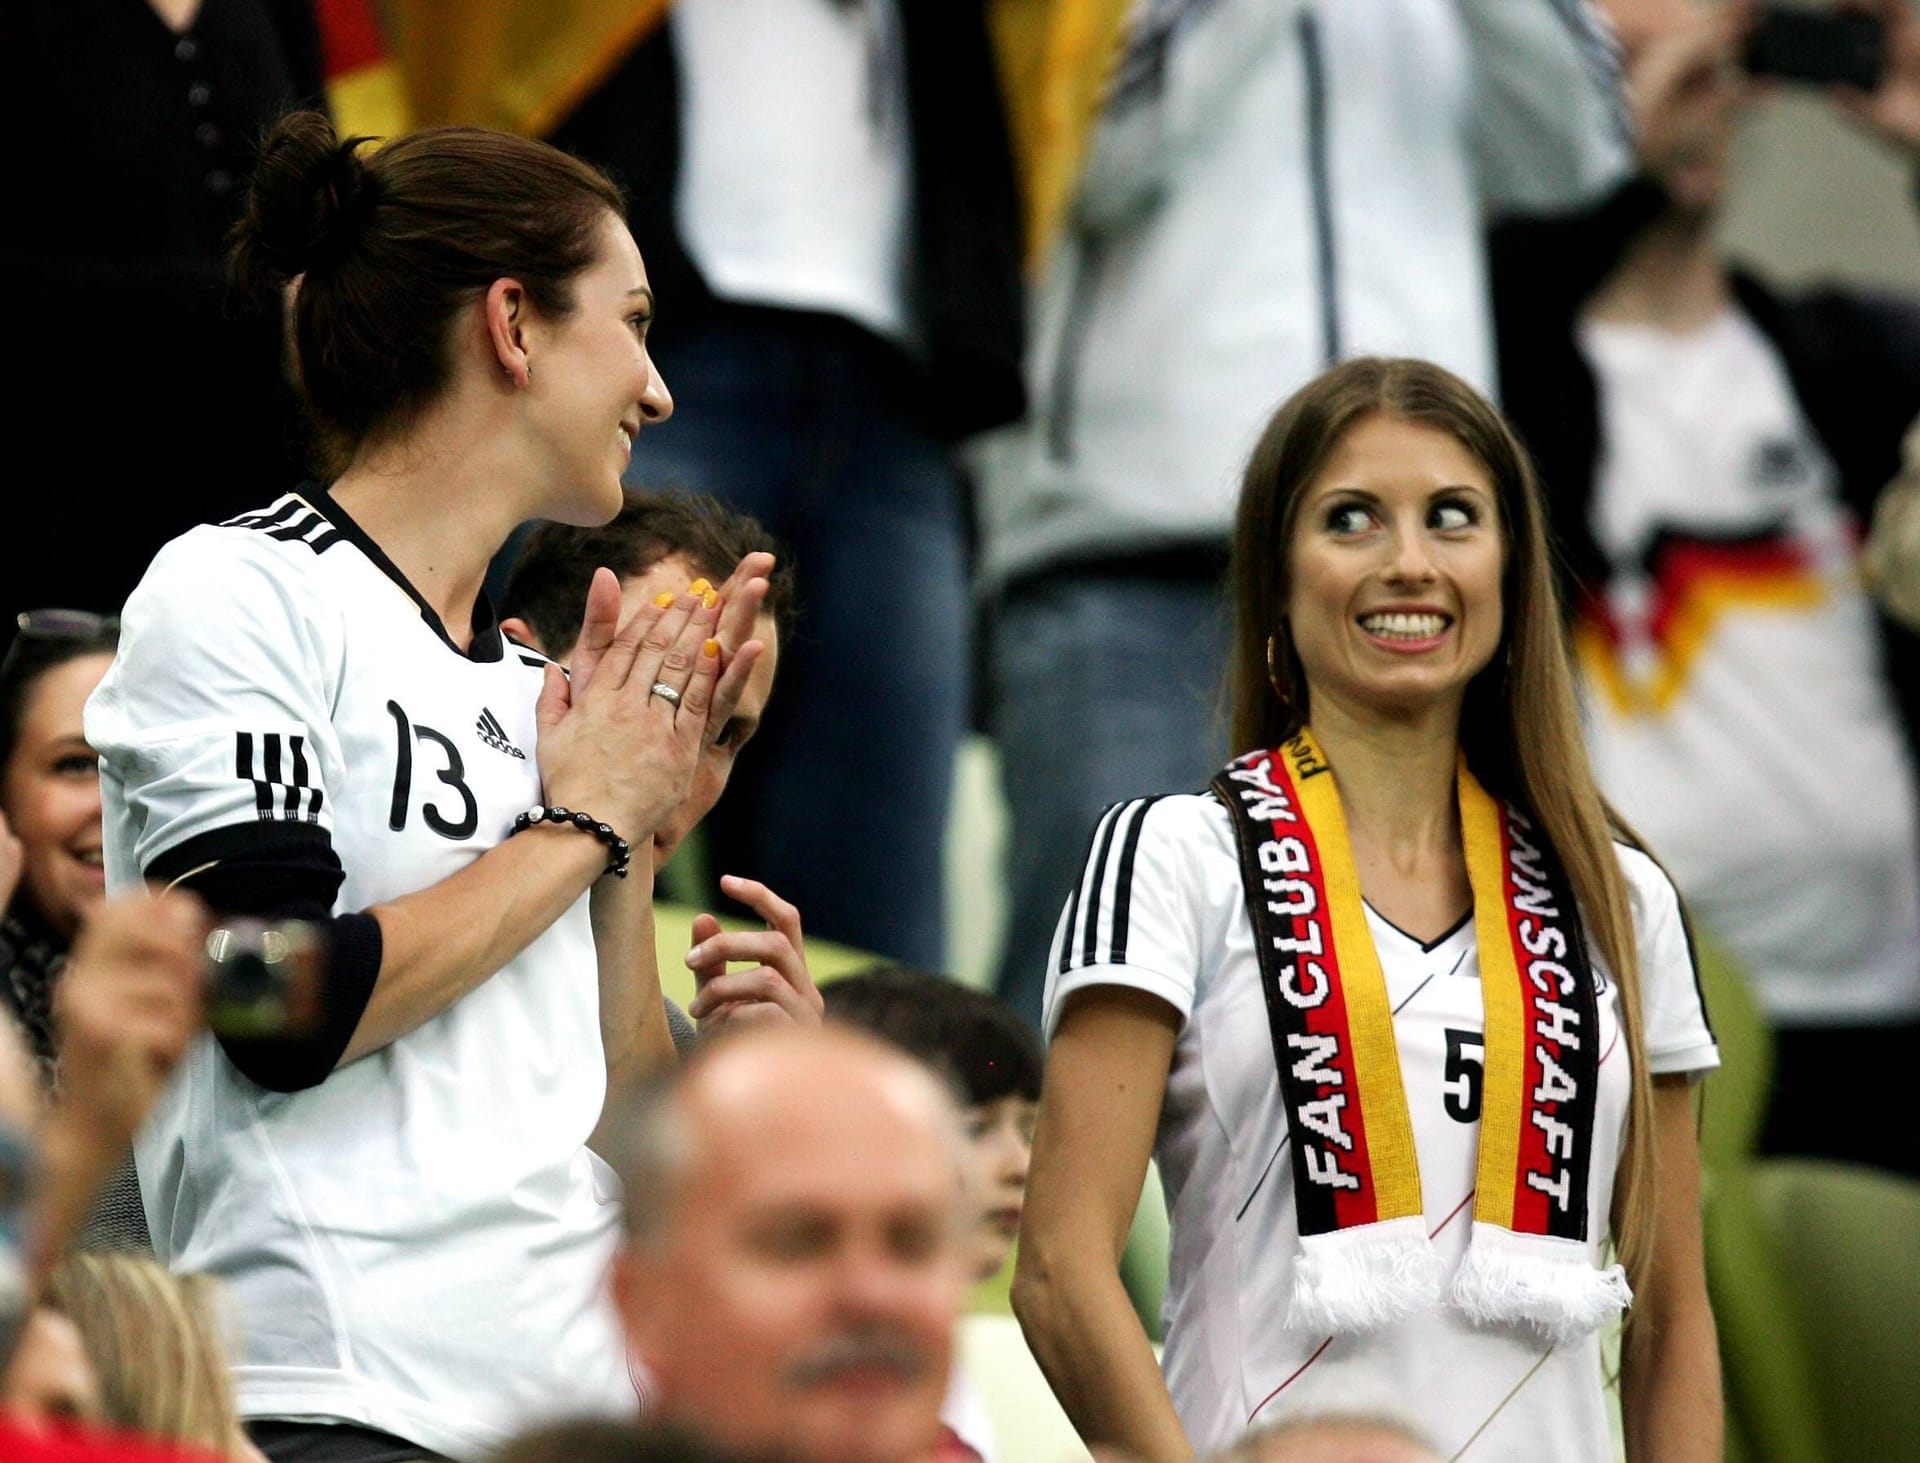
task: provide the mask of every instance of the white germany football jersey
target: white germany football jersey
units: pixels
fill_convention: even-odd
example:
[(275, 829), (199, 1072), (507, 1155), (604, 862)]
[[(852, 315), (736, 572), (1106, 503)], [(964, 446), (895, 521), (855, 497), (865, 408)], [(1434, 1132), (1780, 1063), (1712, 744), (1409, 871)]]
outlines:
[[(1298, 1241), (1287, 1127), (1229, 813), (1210, 795), (1152, 798), (1118, 805), (1101, 820), (1082, 881), (1063, 914), (1050, 962), (1044, 1014), (1051, 1035), (1068, 995), (1094, 985), (1127, 985), (1155, 994), (1182, 1013), (1156, 1145), (1172, 1231), (1163, 1365), (1172, 1397), (1192, 1442), (1203, 1453), (1226, 1445), (1252, 1426), (1298, 1415), (1353, 1411), (1405, 1420), (1447, 1456), (1487, 1463), (1611, 1463), (1599, 1336), (1557, 1350), (1530, 1329), (1475, 1326), (1450, 1306), (1409, 1318), (1364, 1337), (1331, 1338), (1285, 1326)], [(1469, 1240), (1478, 1143), (1483, 1014), (1471, 918), (1430, 946), (1406, 935), (1368, 909), (1367, 915), (1394, 1012), (1394, 1031), (1413, 1124), (1428, 1228), (1449, 1278)], [(1620, 848), (1639, 944), (1650, 1072), (1698, 1072), (1717, 1065), (1674, 889), (1646, 855)], [(1627, 1053), (1618, 1040), (1617, 989), (1597, 961), (1603, 1057), (1595, 1126), (1599, 1170), (1590, 1183), (1589, 1247), (1598, 1264), (1628, 1101)]]
[[(594, 949), (585, 897), (516, 959), (434, 1020), (304, 1091), (272, 1092), (242, 1077), (209, 1036), (200, 1039), (137, 1144), (138, 1171), (155, 1247), (171, 1268), (219, 1275), (236, 1301), (244, 1351), (236, 1373), (243, 1415), (355, 1422), (461, 1458), (488, 1452), (530, 1418), (565, 1410), (632, 1409), (635, 1399), (604, 1281), (618, 1219), (608, 1172), (582, 1145), (601, 1112), (605, 1081)], [(116, 888), (213, 857), (245, 858), (252, 844), (329, 841), (345, 874), (332, 911), (354, 912), (445, 880), (505, 838), (518, 811), (540, 801), (534, 710), (544, 662), (478, 624), (471, 654), (458, 651), (380, 550), (324, 496), (312, 493), (222, 526), (199, 527), (163, 549), (125, 608), (118, 659), (86, 710), (86, 734), (101, 754), (108, 881)]]

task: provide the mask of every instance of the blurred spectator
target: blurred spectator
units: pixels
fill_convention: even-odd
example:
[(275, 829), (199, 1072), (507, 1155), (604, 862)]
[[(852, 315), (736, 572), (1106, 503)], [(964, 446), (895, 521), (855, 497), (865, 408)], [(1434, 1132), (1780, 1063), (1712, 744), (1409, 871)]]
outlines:
[(259, 1457), (237, 1421), (225, 1330), (226, 1324), (218, 1282), (205, 1275), (171, 1273), (149, 1258), (129, 1255), (76, 1253), (55, 1265), (47, 1286), (47, 1306), (75, 1327), (98, 1384), (98, 1416), (114, 1427), (147, 1437), (188, 1445), (239, 1463), (258, 1463)]
[(1869, 588), (1884, 613), (1907, 630), (1920, 632), (1920, 421), (1906, 437), (1903, 472), (1885, 489), (1875, 507), (1871, 531), (1862, 556)]
[(1381, 1419), (1353, 1417), (1326, 1417), (1304, 1419), (1257, 1431), (1233, 1447), (1212, 1457), (1207, 1463), (1439, 1463), (1439, 1455), (1414, 1434), (1395, 1423)]
[(107, 1419), (100, 1380), (89, 1358), (83, 1337), (74, 1322), (57, 1308), (41, 1305), (32, 1310), (0, 1383), (0, 1414), (15, 1424), (36, 1427), (58, 1424), (98, 1425)]
[[(1745, 11), (1684, 0), (1617, 0), (1647, 170), (1588, 214), (1507, 225), (1494, 238), (1505, 397), (1538, 454), (1574, 584), (1575, 636), (1588, 684), (1589, 735), (1600, 784), (1667, 863), (1693, 912), (1738, 954), (1777, 1030), (1774, 1097), (1761, 1142), (1766, 1149), (1850, 1159), (1920, 1174), (1920, 1129), (1909, 1123), (1837, 1120), (1828, 1096), (1835, 1071), (1848, 1073), (1849, 1111), (1867, 1115), (1902, 1110), (1904, 1062), (1920, 1037), (1920, 639), (1874, 611), (1859, 582), (1859, 531), (1899, 465), (1902, 439), (1920, 408), (1920, 302), (1837, 289), (1785, 295), (1721, 258), (1713, 230), (1726, 196), (1730, 129), (1749, 89), (1736, 64)], [(1840, 94), (1837, 103), (1894, 147), (1920, 162), (1920, 25), (1904, 0), (1871, 6), (1887, 27), (1889, 71), (1874, 95)]]
[[(1043, 1069), (1043, 1056), (1033, 1032), (997, 999), (936, 975), (908, 967), (883, 965), (841, 976), (824, 987), (827, 1018), (863, 1029), (914, 1056), (953, 1088), (961, 1107), (965, 1142), (962, 1181), (967, 1208), (969, 1277), (977, 1283), (991, 1279), (1005, 1267), (1019, 1230)], [(990, 1463), (998, 1454), (992, 1422), (978, 1387), (957, 1360), (941, 1417), (958, 1438)]]
[(181, 1056), (200, 1019), (200, 944), (206, 925), (196, 899), (179, 893), (153, 897), (142, 891), (105, 904), (83, 932), (61, 984), (57, 1008), (69, 1067), (60, 1102), (46, 1111), (24, 1042), (10, 1023), (0, 1023), (0, 1371), (11, 1358), (31, 1304), (109, 1168), (121, 1155)]
[(118, 642), (118, 621), (78, 610), (38, 610), (21, 614), (19, 628), (0, 663), (0, 814), (11, 833), (9, 857), (0, 860), (0, 890), (6, 913), (0, 921), (0, 999), (26, 1036), (49, 1088), (55, 1077), (57, 1041), (52, 1012), (55, 984), (82, 920), (104, 897), (98, 758), (83, 736), (83, 705), (110, 665)]
[[(1032, 418), (980, 444), (982, 587), (993, 603), (987, 721), (1001, 748), (1012, 821), (1009, 931), (999, 990), (1030, 1021), (1038, 1023), (1047, 945), (1099, 809), (1124, 796), (1198, 787), (1226, 755), (1209, 704), (1222, 678), (1225, 626), (1220, 592), (1239, 471), (1274, 403), (1332, 361), (1369, 353), (1428, 357), (1486, 388), (1494, 374), (1482, 231), (1487, 211), (1576, 205), (1618, 178), (1630, 156), (1609, 40), (1586, 4), (1405, 0), (1138, 0), (1083, 161), (1054, 159), (1042, 174), (1077, 167), (1077, 184), (1043, 260), (1027, 366)], [(1109, 66), (1112, 47), (1086, 46), (1083, 67)]]
[[(0, 857), (0, 881), (10, 892), (0, 924), (0, 1005), (17, 1023), (29, 1043), (49, 1093), (58, 1086), (60, 1041), (54, 1017), (56, 986), (81, 922), (104, 898), (98, 759), (83, 735), (83, 705), (111, 663), (118, 639), (118, 620), (87, 611), (44, 609), (22, 612), (16, 634), (0, 664), (0, 845), (13, 833), (15, 878), (7, 878), (8, 857)], [(88, 1246), (147, 1251), (151, 1245), (130, 1150), (103, 1186), (78, 1237)]]
[(322, 64), (310, 0), (31, 0), (8, 8), (9, 80), (0, 93), (0, 129), (35, 142), (17, 157), (10, 191), (19, 212), (0, 249), (0, 262), (23, 287), (14, 291), (15, 322), (34, 343), (33, 360), (10, 391), (13, 436), (74, 452), (94, 443), (127, 466), (87, 491), (39, 494), (33, 532), (6, 532), (0, 566), (8, 611), (52, 603), (116, 610), (160, 544), (192, 525), (272, 498), (298, 476), (277, 322), (230, 319), (222, 305), (223, 238), (238, 217), (253, 147), (266, 125), (293, 103), (320, 97)]
[[(64, 1101), (42, 1118), (30, 1056), (10, 1023), (0, 1023), (0, 1374), (0, 1457), (11, 1463), (194, 1463), (184, 1450), (68, 1429), (63, 1418), (85, 1419), (99, 1403), (69, 1325), (51, 1310), (34, 1310), (24, 1357), (15, 1355), (30, 1303), (110, 1163), (127, 1148), (132, 1133), (174, 1067), (198, 1019), (198, 949), (205, 927), (193, 898), (171, 894), (154, 901), (142, 892), (106, 905), (82, 936), (60, 991), (61, 1023), (73, 1068)], [(65, 1380), (46, 1377), (47, 1345), (52, 1344)], [(36, 1370), (46, 1379), (27, 1399), (28, 1372)]]
[[(705, 498), (643, 494), (628, 488), (620, 515), (597, 529), (545, 523), (525, 541), (502, 601), (502, 632), (566, 664), (573, 653), (595, 569), (609, 567), (620, 580), (623, 618), (662, 593), (681, 594), (698, 579), (718, 584), (747, 554), (774, 549), (772, 539), (756, 521)], [(762, 884), (734, 876), (723, 876), (721, 890), (767, 922), (764, 932), (725, 932), (710, 914), (697, 915), (692, 932), (705, 957), (697, 963), (694, 1014), (717, 1026), (736, 1021), (794, 1020), (804, 1025), (819, 1024), (820, 997), (807, 968), (798, 912)], [(766, 646), (727, 725), (705, 746), (688, 795), (652, 838), (651, 863), (655, 879), (690, 833), (710, 814), (728, 784), (741, 751), (754, 736), (766, 711), (792, 615), (793, 573), (790, 563), (775, 561), (765, 602), (750, 634)], [(687, 1051), (698, 1033), (685, 1014), (668, 998), (666, 1011), (677, 1049)], [(728, 972), (728, 962), (754, 962), (753, 970)]]
[(632, 10), (612, 74), (560, 124), (552, 140), (609, 169), (630, 191), (630, 222), (662, 306), (655, 340), (682, 404), (671, 427), (638, 443), (629, 480), (672, 484), (753, 513), (795, 550), (806, 569), (803, 618), (785, 649), (790, 689), (770, 715), (742, 792), (713, 819), (716, 863), (784, 891), (824, 936), (931, 967), (944, 963), (943, 842), (954, 764), (969, 705), (968, 513), (946, 444), (1019, 414), (1021, 331), (1018, 204), (983, 5), (877, 0), (684, 0)]
[(884, 965), (846, 974), (823, 988), (827, 1017), (862, 1028), (916, 1057), (956, 1090), (968, 1144), (968, 1160), (963, 1174), (977, 1219), (970, 1229), (970, 1266), (974, 1280), (989, 1279), (1005, 1265), (1018, 1230), (1043, 1070), (1043, 1056), (1034, 1034), (999, 1000), (936, 975), (905, 966)]
[(77, 1235), (104, 1182), (123, 1163), (134, 1138), (204, 1022), (203, 962), (208, 920), (198, 898), (179, 891), (155, 892), (131, 890), (102, 904), (88, 920), (61, 975), (55, 999), (55, 1021), (60, 1034), (61, 1079), (58, 1097), (42, 1124), (38, 1144), (41, 1168), (36, 1196), (35, 1275), (42, 1278)]
[(731, 1448), (783, 1450), (806, 1463), (894, 1463), (954, 1456), (938, 1415), (950, 1372), (954, 1327), (966, 1280), (961, 1208), (955, 1178), (960, 1142), (952, 1101), (920, 1064), (862, 1034), (843, 1030), (746, 1034), (704, 1050), (633, 1116), (618, 1148), (626, 1199), (627, 1239), (614, 1268), (614, 1290), (633, 1350), (657, 1384), (659, 1414)]

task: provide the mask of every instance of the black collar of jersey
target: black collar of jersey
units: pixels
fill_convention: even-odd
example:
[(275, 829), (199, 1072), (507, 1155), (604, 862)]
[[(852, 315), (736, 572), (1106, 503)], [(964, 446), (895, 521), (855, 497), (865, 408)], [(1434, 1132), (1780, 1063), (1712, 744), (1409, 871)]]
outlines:
[(450, 650), (477, 663), (492, 663), (502, 660), (506, 641), (499, 628), (497, 613), (483, 588), (475, 602), (472, 618), (472, 637), (470, 647), (463, 651), (451, 638), (438, 614), (387, 555), (324, 489), (308, 482), (297, 489), (298, 495), (337, 529), (416, 603), (425, 622)]

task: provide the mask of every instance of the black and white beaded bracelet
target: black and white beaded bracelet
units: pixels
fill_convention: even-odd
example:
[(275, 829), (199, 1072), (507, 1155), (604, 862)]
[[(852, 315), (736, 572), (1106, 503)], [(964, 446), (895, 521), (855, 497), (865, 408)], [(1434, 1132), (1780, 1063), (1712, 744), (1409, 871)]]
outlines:
[(510, 833), (517, 834), (543, 822), (568, 825), (595, 836), (610, 849), (610, 857), (606, 872), (621, 878), (627, 877), (631, 854), (630, 844), (609, 825), (596, 820), (590, 814), (561, 807), (544, 807), (536, 805), (517, 815)]

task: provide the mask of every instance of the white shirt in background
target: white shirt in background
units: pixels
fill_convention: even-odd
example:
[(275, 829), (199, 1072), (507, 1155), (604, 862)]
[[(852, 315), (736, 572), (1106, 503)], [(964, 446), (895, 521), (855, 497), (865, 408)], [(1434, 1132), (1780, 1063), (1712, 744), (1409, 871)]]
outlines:
[(897, 343), (913, 331), (907, 300), (912, 171), (904, 60), (896, 0), (678, 0), (670, 24), (680, 70), (682, 151), (677, 210), (683, 242), (712, 291), (723, 300), (837, 314)]
[(1586, 322), (1580, 338), (1598, 379), (1602, 444), (1590, 525), (1612, 569), (1606, 616), (1586, 613), (1578, 636), (1587, 685), (1590, 745), (1603, 790), (1669, 867), (1696, 917), (1742, 959), (1769, 1014), (1793, 1026), (1866, 1022), (1920, 1011), (1920, 825), (1913, 761), (1884, 677), (1881, 642), (1857, 570), (1859, 528), (1837, 496), (1836, 470), (1802, 414), (1777, 353), (1744, 313), (1732, 309), (1686, 335), (1647, 326)]

